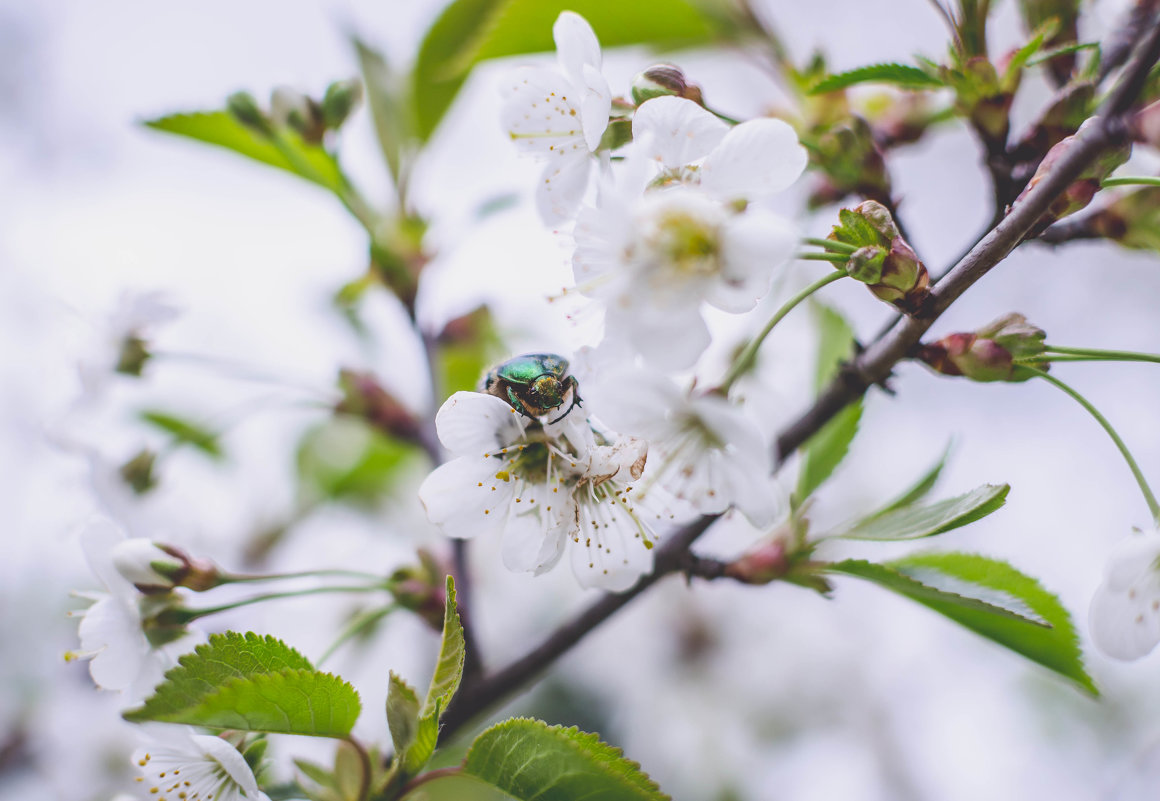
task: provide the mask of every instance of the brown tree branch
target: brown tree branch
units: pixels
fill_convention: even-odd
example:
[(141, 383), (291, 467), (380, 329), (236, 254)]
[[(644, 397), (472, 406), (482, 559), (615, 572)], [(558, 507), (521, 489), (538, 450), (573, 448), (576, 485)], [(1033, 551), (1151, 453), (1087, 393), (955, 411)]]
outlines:
[[(1119, 84), (1102, 106), (1097, 124), (1090, 125), (1053, 169), (964, 257), (935, 286), (922, 310), (867, 347), (855, 360), (846, 366), (810, 409), (778, 435), (776, 447), (779, 465), (843, 408), (889, 376), (895, 365), (909, 354), (929, 327), (954, 301), (1008, 255), (1022, 241), (1052, 203), (1104, 150), (1126, 140), (1127, 132), (1123, 117), (1135, 101), (1151, 68), (1160, 58), (1160, 25), (1153, 25), (1136, 50)], [(544, 642), (497, 672), (474, 681), (466, 681), (444, 716), (441, 740), (449, 738), (474, 717), (527, 685), (572, 646), (660, 579), (689, 565), (688, 549), (719, 516), (705, 515), (677, 530), (656, 554), (654, 571), (624, 593), (607, 594), (548, 636)]]

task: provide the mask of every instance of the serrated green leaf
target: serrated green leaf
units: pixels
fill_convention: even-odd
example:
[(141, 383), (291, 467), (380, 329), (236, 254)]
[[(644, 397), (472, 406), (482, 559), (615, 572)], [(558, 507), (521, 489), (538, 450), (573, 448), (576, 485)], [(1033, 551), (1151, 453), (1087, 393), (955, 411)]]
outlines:
[(705, 45), (713, 40), (716, 32), (708, 17), (690, 0), (640, 0), (628, 4), (609, 0), (453, 0), (428, 31), (420, 48), (413, 73), (412, 97), (418, 136), (425, 140), (431, 135), (454, 99), (471, 68), (484, 59), (553, 50), (552, 27), (561, 10), (571, 10), (588, 19), (604, 47), (646, 44), (667, 49)]
[[(804, 444), (795, 497), (799, 503), (805, 500), (830, 476), (846, 455), (857, 432), (862, 412), (862, 399), (858, 400), (846, 406)], [(851, 357), (854, 343), (853, 331), (840, 313), (818, 303), (815, 307), (819, 333), (818, 356), (814, 387), (820, 390), (836, 375), (842, 363)]]
[(1000, 508), (1004, 503), (1010, 487), (1005, 485), (984, 485), (959, 496), (923, 506), (912, 505), (869, 517), (856, 522), (833, 536), (849, 539), (876, 540), (900, 540), (915, 539), (937, 535), (968, 524), (988, 515)]
[(1017, 83), (1019, 74), (1031, 57), (1042, 48), (1044, 41), (1055, 34), (1059, 27), (1059, 20), (1055, 18), (1049, 18), (1040, 25), (1033, 33), (1027, 43), (1014, 52), (1009, 60), (1002, 79), (1005, 89), (1012, 90)]
[(894, 511), (911, 505), (925, 497), (936, 484), (947, 461), (950, 451), (949, 442), (938, 461), (911, 486), (896, 498), (865, 518), (867, 520), (872, 520)]
[(354, 44), (366, 90), (367, 104), (380, 149), (392, 177), (397, 183), (400, 178), (400, 165), (404, 148), (411, 137), (409, 120), (401, 77), (393, 73), (381, 53), (360, 40), (356, 38)]
[(879, 63), (828, 76), (819, 81), (809, 90), (809, 94), (814, 95), (840, 90), (863, 83), (885, 83), (904, 89), (918, 90), (938, 88), (944, 85), (942, 81), (922, 69), (909, 65), (894, 63)]
[(1058, 56), (1080, 52), (1086, 50), (1098, 51), (1100, 47), (1099, 43), (1095, 42), (1085, 42), (1083, 43), (1074, 43), (1047, 50), (1028, 60), (1026, 64), (1027, 67), (1032, 67), (1048, 61)]
[(465, 637), (456, 602), (456, 595), (453, 576), (447, 575), (446, 580), (445, 616), (439, 656), (422, 711), (422, 717), (428, 717), (435, 713), (437, 708), (446, 709), (458, 689), (461, 680), (465, 657)]
[(238, 121), (227, 111), (208, 111), (175, 114), (143, 122), (147, 127), (182, 136), (227, 149), (264, 164), (284, 170), (337, 193), (341, 191), (343, 184), (340, 170), (332, 156), (322, 147), (308, 144), (291, 132), (283, 131), (278, 134), (285, 153), (269, 139), (255, 132)]
[(420, 704), (416, 691), (392, 671), (389, 675), (389, 681), (386, 708), (388, 724), (396, 754), (404, 754), (415, 739), (419, 723)]
[(176, 442), (187, 444), (215, 459), (220, 459), (223, 454), (217, 435), (207, 429), (196, 424), (171, 414), (155, 410), (145, 410), (139, 415), (142, 420), (171, 435)]
[(879, 565), (857, 560), (849, 560), (828, 566), (827, 571), (860, 577), (920, 603), (973, 631), (1069, 679), (1093, 694), (1098, 694), (1095, 685), (1085, 671), (1076, 633), (1068, 613), (1055, 596), (1043, 589), (1038, 582), (1004, 562), (975, 554), (953, 553), (933, 553), (913, 556)]
[(463, 763), (463, 772), (495, 786), (519, 801), (579, 801), (583, 799), (599, 799), (603, 801), (662, 801), (668, 798), (637, 764), (625, 759), (621, 751), (600, 741), (596, 735), (558, 726), (550, 726), (538, 720), (520, 718), (501, 722), (476, 737)]
[(229, 632), (211, 636), (210, 642), (179, 658), (179, 665), (166, 673), (165, 680), (141, 707), (124, 712), (125, 719), (136, 722), (159, 721), (218, 728), (337, 737), (347, 736), (359, 713), (359, 697), (352, 687), (336, 676), (315, 671), (305, 656), (273, 637)]

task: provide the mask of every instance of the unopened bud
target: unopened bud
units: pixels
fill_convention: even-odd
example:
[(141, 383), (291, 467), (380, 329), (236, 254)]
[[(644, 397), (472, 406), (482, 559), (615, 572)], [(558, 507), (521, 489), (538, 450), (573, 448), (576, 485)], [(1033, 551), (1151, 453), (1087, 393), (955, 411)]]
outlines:
[(703, 103), (703, 96), (700, 88), (687, 82), (681, 68), (668, 64), (654, 65), (639, 73), (633, 78), (631, 92), (632, 98), (638, 106), (648, 100), (659, 96), (675, 96), (691, 100), (699, 104)]
[(394, 572), (389, 579), (388, 585), (393, 596), (399, 605), (416, 613), (429, 625), (437, 631), (442, 629), (446, 599), (445, 577), (449, 571), (448, 566), (443, 564), (428, 550), (420, 548), (418, 552), (419, 564), (402, 567)]
[(265, 137), (270, 137), (274, 133), (271, 124), (259, 107), (255, 99), (249, 92), (239, 91), (229, 96), (227, 100), (227, 109), (241, 124)]
[(725, 575), (743, 583), (752, 584), (766, 584), (783, 577), (789, 572), (791, 564), (784, 543), (779, 538), (761, 546), (728, 564), (725, 569)]
[(292, 88), (283, 86), (275, 88), (271, 94), (270, 107), (270, 116), (275, 126), (291, 129), (308, 142), (316, 144), (321, 141), (325, 128), (323, 123), (321, 111), (316, 103), (306, 95)]
[(136, 494), (141, 495), (146, 494), (156, 486), (156, 478), (154, 474), (154, 468), (156, 455), (152, 450), (142, 449), (118, 469), (121, 477)]
[(1120, 197), (1108, 206), (1086, 220), (1095, 235), (1111, 239), (1128, 248), (1160, 251), (1160, 187), (1142, 187)]
[(344, 396), (334, 409), (338, 412), (362, 418), (379, 430), (400, 440), (414, 442), (420, 439), (420, 428), (415, 416), (381, 385), (373, 374), (343, 368), (339, 375), (339, 385)]
[[(824, 195), (842, 197), (848, 194), (859, 194), (863, 196), (889, 196), (891, 187), (883, 156), (874, 139), (873, 133), (868, 123), (860, 117), (851, 116), (819, 136), (811, 153), (811, 163), (816, 164), (828, 179)], [(811, 205), (816, 205), (823, 197), (811, 198)]]
[(929, 294), (929, 274), (915, 252), (901, 236), (890, 212), (885, 206), (875, 201), (866, 201), (852, 210), (844, 209), (839, 212), (840, 224), (834, 227), (828, 238), (859, 248), (847, 260), (845, 267), (848, 274), (867, 285), (875, 295), (908, 313), (916, 312)]
[(357, 79), (348, 79), (330, 84), (326, 90), (321, 103), (321, 117), (326, 128), (330, 130), (339, 129), (361, 102), (362, 98), (362, 85)]
[(1012, 313), (975, 332), (953, 334), (920, 348), (918, 358), (937, 372), (947, 375), (967, 377), (974, 381), (987, 382), (999, 381), (1018, 382), (1031, 378), (1034, 374), (1019, 368), (1024, 365), (1047, 371), (1049, 364), (1044, 360), (1035, 360), (1044, 353), (1045, 331), (1030, 324), (1023, 315)]
[[(1125, 163), (1131, 154), (1131, 143), (1105, 151), (1089, 166), (1049, 205), (1048, 209), (1028, 233), (1028, 237), (1036, 236), (1055, 222), (1086, 207), (1099, 190), (1103, 180), (1111, 175), (1116, 168)], [(1079, 137), (1088, 126), (1098, 124), (1098, 118), (1093, 117), (1084, 123), (1076, 134), (1065, 138), (1050, 149), (1032, 177), (1013, 205), (1017, 206), (1038, 183), (1045, 178), (1076, 144)]]
[(152, 356), (144, 339), (134, 334), (130, 334), (124, 338), (119, 351), (115, 371), (121, 374), (140, 377), (146, 363)]
[(215, 566), (202, 560), (196, 560), (177, 548), (140, 538), (127, 539), (113, 548), (112, 555), (113, 563), (118, 572), (142, 592), (148, 594), (168, 591), (180, 585), (197, 591), (204, 591), (222, 583), (220, 573)]

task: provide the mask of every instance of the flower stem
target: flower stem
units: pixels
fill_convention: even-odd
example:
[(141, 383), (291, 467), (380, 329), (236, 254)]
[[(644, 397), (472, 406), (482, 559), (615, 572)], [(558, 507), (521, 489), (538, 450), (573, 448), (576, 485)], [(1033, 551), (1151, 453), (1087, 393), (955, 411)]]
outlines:
[(375, 581), (381, 581), (383, 577), (375, 574), (359, 571), (339, 569), (320, 569), (283, 573), (261, 574), (223, 574), (223, 583), (235, 583), (284, 580), (313, 577), (331, 577), (361, 579)]
[(810, 261), (810, 260), (819, 261), (825, 261), (837, 264), (845, 264), (849, 259), (849, 254), (837, 253), (801, 253), (795, 254), (795, 259)]
[(331, 586), (311, 588), (303, 590), (267, 593), (214, 607), (188, 610), (188, 620), (193, 620), (210, 615), (262, 602), (310, 595), (347, 592), (356, 593), (386, 591), (385, 587), (381, 585), (371, 586), (359, 586)]
[(1104, 429), (1113, 441), (1128, 465), (1139, 486), (1155, 522), (1160, 526), (1160, 506), (1137, 463), (1122, 440), (1106, 418), (1083, 396), (1061, 380), (1045, 372), (1032, 367), (1024, 367), (1029, 371), (1049, 382), (1077, 401)]
[(1160, 363), (1160, 355), (1118, 350), (1106, 350), (1082, 348), (1060, 347), (1046, 345), (1045, 349), (1048, 360), (1058, 360), (1053, 354), (1078, 357), (1083, 360), (1100, 361), (1126, 361)]
[(410, 780), (401, 790), (398, 796), (400, 800), (422, 785), (438, 779), (453, 776), (461, 775), (463, 769), (459, 766), (451, 766), (428, 771)]
[(1160, 186), (1160, 177), (1140, 176), (1125, 176), (1121, 177), (1106, 178), (1101, 183), (1102, 188), (1137, 185), (1142, 186)]
[(808, 237), (802, 240), (803, 243), (821, 247), (828, 251), (839, 253), (853, 254), (858, 248), (856, 246), (834, 240)]
[(735, 359), (718, 389), (721, 394), (727, 394), (730, 388), (737, 378), (749, 370), (752, 366), (758, 351), (764, 340), (778, 323), (794, 308), (810, 296), (825, 286), (847, 276), (845, 272), (833, 272), (809, 285), (787, 301), (775, 313), (760, 332), (750, 341)]

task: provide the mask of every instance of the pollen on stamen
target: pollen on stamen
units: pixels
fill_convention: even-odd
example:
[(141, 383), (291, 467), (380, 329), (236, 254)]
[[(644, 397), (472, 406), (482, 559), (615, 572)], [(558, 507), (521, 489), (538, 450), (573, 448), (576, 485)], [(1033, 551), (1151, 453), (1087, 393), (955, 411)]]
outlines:
[(484, 513), (485, 515), (489, 515), (490, 514), (490, 510), (488, 509), (484, 509)]

